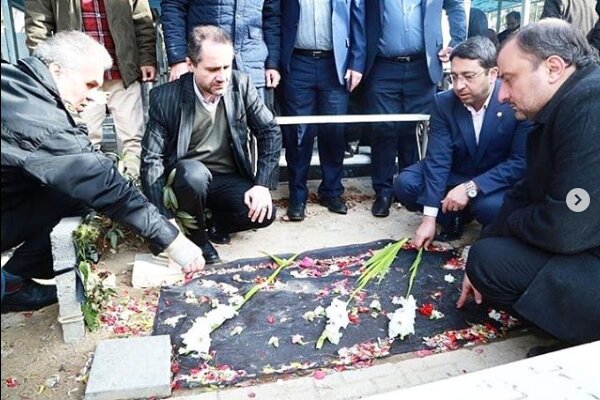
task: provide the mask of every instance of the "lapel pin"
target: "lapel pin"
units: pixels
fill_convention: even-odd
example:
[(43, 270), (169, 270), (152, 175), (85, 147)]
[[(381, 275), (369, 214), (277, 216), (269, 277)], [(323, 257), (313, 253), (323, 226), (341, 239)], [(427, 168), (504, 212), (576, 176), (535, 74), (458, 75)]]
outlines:
[(498, 118), (502, 117), (503, 113), (502, 115), (502, 112), (498, 112), (497, 115)]

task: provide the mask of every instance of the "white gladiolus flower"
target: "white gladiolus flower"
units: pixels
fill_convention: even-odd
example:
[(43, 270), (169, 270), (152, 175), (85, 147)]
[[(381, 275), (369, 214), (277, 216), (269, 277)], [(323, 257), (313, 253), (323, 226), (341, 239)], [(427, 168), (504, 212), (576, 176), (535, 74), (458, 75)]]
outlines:
[(417, 307), (416, 301), (412, 295), (409, 295), (408, 300), (401, 296), (400, 301), (401, 307), (396, 310), (390, 317), (390, 322), (388, 328), (388, 335), (390, 338), (394, 338), (398, 336), (402, 339), (407, 335), (415, 333), (414, 327)]

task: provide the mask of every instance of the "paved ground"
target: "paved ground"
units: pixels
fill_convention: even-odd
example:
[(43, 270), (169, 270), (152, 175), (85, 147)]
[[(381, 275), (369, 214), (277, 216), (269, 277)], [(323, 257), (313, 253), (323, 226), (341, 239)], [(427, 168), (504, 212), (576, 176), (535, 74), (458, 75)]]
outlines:
[[(203, 394), (200, 398), (213, 399), (268, 398), (285, 399), (337, 399), (356, 398), (406, 387), (462, 374), (524, 358), (527, 349), (536, 344), (543, 343), (545, 339), (526, 333), (519, 336), (486, 345), (423, 358), (390, 357), (370, 368), (331, 374), (320, 380), (310, 376)], [(115, 331), (105, 327), (88, 335), (83, 342), (69, 347), (62, 343), (57, 316), (57, 308), (53, 306), (36, 313), (19, 313), (2, 315), (2, 340), (1, 375), (2, 399), (47, 398), (63, 399), (70, 398), (82, 398), (85, 388), (85, 366), (99, 340), (116, 336)], [(240, 233), (233, 236), (231, 245), (216, 246), (222, 258), (228, 261), (241, 258), (261, 256), (260, 250), (272, 253), (287, 253), (324, 247), (367, 242), (380, 239), (410, 236), (420, 221), (420, 217), (395, 207), (388, 218), (376, 219), (369, 214), (373, 196), (369, 179), (353, 179), (345, 182), (347, 189), (346, 194), (350, 207), (348, 215), (342, 216), (333, 214), (314, 202), (308, 205), (306, 220), (300, 223), (285, 222), (280, 218), (269, 228), (261, 231)], [(105, 258), (103, 266), (117, 275), (117, 285), (120, 295), (143, 300), (152, 299), (156, 292), (130, 289), (131, 267), (135, 252), (121, 249), (117, 254)], [(478, 227), (472, 224), (463, 241), (470, 242), (478, 234)], [(287, 191), (283, 186), (275, 196), (279, 204), (284, 204)], [(199, 391), (175, 391), (173, 397), (198, 395)], [(286, 212), (284, 206), (280, 211), (280, 216)], [(146, 327), (152, 321), (143, 321)]]

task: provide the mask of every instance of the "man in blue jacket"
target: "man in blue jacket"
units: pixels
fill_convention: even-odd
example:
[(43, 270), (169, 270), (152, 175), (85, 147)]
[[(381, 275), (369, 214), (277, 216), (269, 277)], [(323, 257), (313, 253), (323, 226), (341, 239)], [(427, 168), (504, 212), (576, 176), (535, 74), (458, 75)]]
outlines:
[[(463, 0), (422, 0), (386, 1), (366, 0), (365, 4), (367, 16), (367, 55), (366, 82), (367, 103), (370, 114), (418, 113), (429, 114), (436, 86), (442, 77), (442, 62), (446, 62), (453, 47), (466, 38), (466, 19)], [(377, 217), (387, 217), (392, 200), (393, 178), (396, 172), (417, 161), (417, 152), (414, 123), (381, 123), (373, 126), (371, 141), (372, 173), (372, 185), (377, 197), (372, 207), (372, 214)], [(443, 41), (441, 23), (443, 9), (447, 14), (450, 28), (451, 40), (448, 47), (443, 48)], [(396, 152), (398, 156), (398, 170), (395, 162)]]
[(443, 227), (440, 240), (454, 240), (461, 236), (464, 222), (473, 217), (485, 226), (492, 222), (502, 204), (505, 193), (522, 177), (525, 166), (525, 149), (526, 137), (531, 128), (531, 123), (516, 120), (514, 112), (508, 104), (501, 104), (498, 99), (499, 82), (497, 82), (496, 47), (487, 37), (475, 36), (457, 46), (450, 55), (453, 89), (435, 95), (430, 124), (430, 136), (426, 159), (402, 171), (395, 179), (395, 195), (410, 211), (423, 210), (423, 220), (416, 232), (414, 242), (419, 248), (430, 243), (436, 234), (436, 221)]
[[(283, 91), (282, 106), (286, 115), (345, 114), (348, 109), (348, 95), (360, 82), (364, 71), (366, 51), (365, 44), (365, 16), (364, 5), (358, 0), (347, 1), (339, 0), (316, 2), (301, 0), (291, 0), (282, 2), (282, 43)], [(305, 206), (308, 196), (307, 182), (314, 141), (317, 130), (314, 125), (285, 126), (283, 130), (289, 179), (290, 203), (286, 214), (291, 221), (302, 221), (305, 215)], [(318, 147), (323, 180), (318, 190), (321, 203), (331, 211), (340, 214), (347, 214), (347, 206), (340, 197), (344, 190), (342, 182), (345, 141), (344, 125), (321, 125), (318, 136)]]
[(280, 81), (279, 66), (280, 37), (281, 33), (280, 0), (247, 0), (243, 1), (233, 0), (220, 1), (212, 0), (163, 0), (161, 4), (163, 29), (168, 60), (170, 67), (169, 81), (175, 80), (189, 71), (186, 61), (188, 36), (197, 25), (215, 25), (225, 30), (232, 37), (235, 54), (234, 68), (249, 75), (264, 100), (265, 88), (276, 88)]

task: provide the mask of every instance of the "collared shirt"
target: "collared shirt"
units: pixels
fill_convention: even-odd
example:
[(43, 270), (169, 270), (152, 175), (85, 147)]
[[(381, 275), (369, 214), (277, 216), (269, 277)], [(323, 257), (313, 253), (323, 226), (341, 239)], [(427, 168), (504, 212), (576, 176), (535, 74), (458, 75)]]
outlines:
[(300, 49), (315, 50), (333, 50), (332, 31), (332, 7), (331, 0), (299, 0), (300, 12), (295, 47)]
[[(463, 104), (471, 114), (472, 118), (475, 135), (476, 143), (479, 144), (479, 139), (482, 126), (485, 115), (487, 109), (493, 93), (493, 85), (490, 92), (483, 106), (477, 111), (473, 107), (469, 105)], [(439, 211), (439, 207), (424, 206), (423, 211), (423, 215), (428, 216), (437, 217)]]
[(379, 40), (378, 48), (379, 54), (386, 57), (412, 55), (424, 52), (424, 33), (421, 0), (382, 0), (380, 3), (382, 34)]
[(464, 104), (464, 105), (471, 114), (472, 117), (475, 134), (476, 143), (479, 144), (479, 139), (482, 126), (486, 111), (490, 101), (493, 93), (493, 87), (485, 102), (483, 106), (479, 110), (475, 110), (472, 106)]
[(223, 96), (215, 96), (212, 101), (209, 101), (205, 99), (197, 85), (195, 81), (193, 86), (196, 95), (200, 101), (201, 105), (210, 113), (212, 118), (214, 119), (217, 108), (218, 105), (222, 97)]
[(121, 75), (118, 66), (118, 61), (116, 57), (115, 43), (109, 29), (104, 0), (81, 0), (82, 26), (84, 32), (96, 40), (106, 48), (113, 60), (113, 65), (110, 70), (105, 72), (104, 79), (109, 80), (121, 79)]

